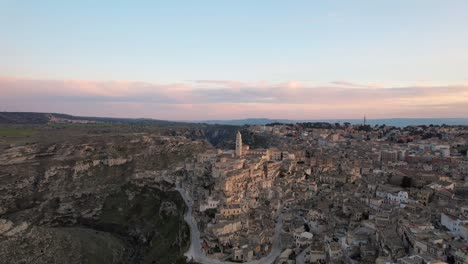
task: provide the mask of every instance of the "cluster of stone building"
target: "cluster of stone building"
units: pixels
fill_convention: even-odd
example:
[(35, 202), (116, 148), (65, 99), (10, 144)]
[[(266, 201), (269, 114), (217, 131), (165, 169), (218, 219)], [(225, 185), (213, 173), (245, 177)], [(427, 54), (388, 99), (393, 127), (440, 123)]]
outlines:
[(237, 133), (235, 150), (210, 150), (198, 155), (195, 160), (186, 163), (186, 169), (193, 172), (193, 176), (186, 180), (185, 186), (189, 186), (191, 194), (195, 202), (194, 208), (202, 235), (202, 246), (206, 254), (219, 259), (230, 259), (236, 261), (247, 261), (261, 258), (269, 253), (273, 241), (274, 229), (281, 205), (280, 197), (281, 193), (276, 189), (279, 173), (284, 169), (286, 160), (295, 160), (293, 155), (275, 148), (263, 149), (250, 149), (248, 145), (242, 144), (242, 135)]
[(283, 250), (275, 262), (285, 263), (468, 263), (468, 156), (464, 152), (468, 143), (468, 129), (461, 127), (446, 127), (430, 128), (438, 133), (437, 137), (423, 138), (412, 134), (415, 128), (377, 127), (365, 130), (351, 125), (338, 128), (305, 128), (298, 125), (277, 125), (273, 126), (250, 126), (249, 132), (275, 137), (281, 143), (277, 148), (251, 149), (242, 143), (242, 136), (238, 132), (235, 151), (212, 150), (199, 155), (196, 161), (187, 163), (187, 168), (194, 173), (185, 184), (190, 187), (197, 206), (196, 216), (199, 220), (205, 254), (223, 260), (248, 261), (261, 258), (270, 252), (275, 230), (276, 220), (281, 216), (282, 222), (280, 237)]

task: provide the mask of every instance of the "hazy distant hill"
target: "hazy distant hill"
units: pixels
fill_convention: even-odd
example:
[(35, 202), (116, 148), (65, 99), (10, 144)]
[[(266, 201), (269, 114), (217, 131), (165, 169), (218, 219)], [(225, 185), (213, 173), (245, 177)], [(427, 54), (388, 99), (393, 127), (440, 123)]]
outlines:
[[(433, 118), (392, 118), (390, 119), (370, 119), (366, 120), (366, 124), (373, 125), (381, 125), (383, 124), (391, 126), (396, 126), (400, 127), (414, 125), (440, 125), (444, 124), (449, 125), (468, 125), (468, 118), (439, 118), (441, 119)], [(250, 119), (226, 120), (217, 120), (197, 121), (200, 123), (212, 124), (235, 125), (263, 125), (273, 123), (291, 123), (314, 122), (341, 123), (348, 122), (352, 124), (362, 124), (364, 119), (327, 119), (305, 120), (274, 119), (262, 118), (248, 118)]]
[(258, 118), (247, 118), (249, 119), (228, 120), (215, 120), (197, 121), (193, 121), (193, 122), (210, 124), (231, 125), (235, 125), (239, 126), (246, 125), (263, 125), (277, 122), (278, 123), (291, 123), (304, 122), (300, 120), (298, 120), (278, 119)]
[[(164, 125), (180, 123), (182, 122), (143, 118), (120, 118), (98, 117), (88, 117), (78, 116), (56, 113), (17, 112), (16, 112), (0, 112), (0, 124), (46, 124), (52, 122), (82, 122), (86, 121), (104, 123), (133, 123), (156, 124)], [(274, 123), (291, 123), (314, 122), (339, 123), (348, 122), (352, 124), (362, 124), (364, 119), (326, 119), (304, 120), (276, 119), (262, 118), (249, 118), (247, 119), (225, 120), (186, 121), (183, 123), (200, 123), (238, 126), (249, 125), (264, 125)], [(449, 125), (468, 125), (468, 118), (393, 118), (389, 119), (369, 119), (365, 122), (370, 125), (386, 125), (402, 127), (412, 125), (440, 125), (444, 124)]]
[(43, 124), (48, 123), (49, 119), (49, 118), (46, 114), (42, 113), (20, 112), (0, 112), (0, 124)]

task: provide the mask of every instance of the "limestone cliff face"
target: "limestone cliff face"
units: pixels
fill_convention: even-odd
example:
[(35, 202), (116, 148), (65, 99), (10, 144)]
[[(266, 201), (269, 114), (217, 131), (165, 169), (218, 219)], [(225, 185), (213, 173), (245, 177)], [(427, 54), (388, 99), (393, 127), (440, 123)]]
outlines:
[[(158, 183), (161, 179), (170, 180), (172, 174), (184, 160), (209, 147), (205, 142), (193, 141), (183, 137), (166, 137), (144, 134), (127, 135), (105, 136), (97, 135), (89, 136), (74, 144), (74, 140), (46, 145), (40, 143), (18, 146), (12, 146), (0, 152), (0, 264), (7, 257), (7, 263), (21, 263), (35, 258), (35, 263), (132, 263), (150, 263), (155, 258), (164, 259), (169, 263), (180, 255), (188, 241), (186, 228), (183, 219), (184, 205), (177, 193), (166, 191), (171, 188), (162, 183)], [(159, 243), (161, 239), (171, 240), (166, 243), (173, 249), (162, 253), (158, 248), (165, 249)], [(60, 251), (60, 245), (52, 241), (59, 241), (71, 251), (51, 254), (50, 251)], [(102, 241), (106, 243), (89, 243), (90, 241)], [(15, 250), (19, 245), (23, 245), (21, 250)], [(167, 258), (168, 252), (176, 252)], [(102, 256), (95, 251), (103, 251)], [(157, 249), (151, 245), (160, 245)], [(84, 258), (89, 261), (80, 262)]]

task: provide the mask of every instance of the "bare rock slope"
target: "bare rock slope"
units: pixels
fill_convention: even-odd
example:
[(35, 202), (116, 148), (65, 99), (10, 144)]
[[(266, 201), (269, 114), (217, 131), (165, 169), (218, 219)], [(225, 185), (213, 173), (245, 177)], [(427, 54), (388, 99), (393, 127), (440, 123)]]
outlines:
[(189, 241), (189, 231), (183, 219), (185, 205), (180, 196), (165, 179), (175, 171), (186, 158), (207, 148), (206, 143), (176, 136), (166, 137), (148, 134), (130, 134), (126, 135), (90, 135), (61, 142), (48, 143), (34, 142), (28, 144), (7, 146), (0, 153), (0, 263), (175, 263), (182, 260), (183, 252), (187, 249)]

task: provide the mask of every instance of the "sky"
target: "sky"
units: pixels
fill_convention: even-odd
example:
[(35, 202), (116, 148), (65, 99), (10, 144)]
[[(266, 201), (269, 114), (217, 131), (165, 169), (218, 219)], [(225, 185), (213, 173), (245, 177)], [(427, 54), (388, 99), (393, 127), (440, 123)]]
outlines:
[(236, 1), (118, 1), (0, 0), (0, 111), (22, 111), (55, 112), (87, 116), (140, 117), (175, 120), (235, 119), (259, 117), (301, 119), (361, 118), (364, 114), (370, 118), (425, 117), (468, 117), (468, 0), (407, 0), (377, 1), (373, 0), (311, 1), (240, 0)]

